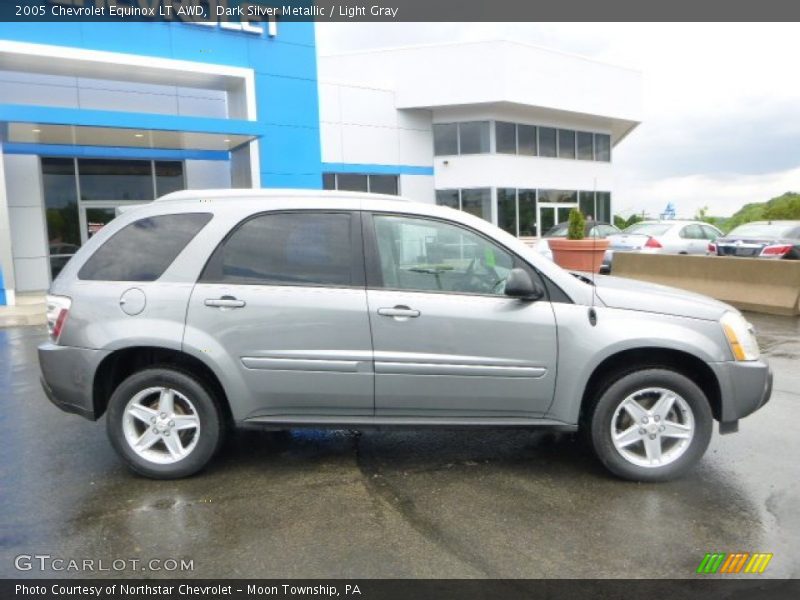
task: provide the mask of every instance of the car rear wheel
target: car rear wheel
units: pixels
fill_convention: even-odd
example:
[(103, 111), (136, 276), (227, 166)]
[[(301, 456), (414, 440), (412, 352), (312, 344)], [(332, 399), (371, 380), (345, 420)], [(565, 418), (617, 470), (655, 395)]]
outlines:
[(199, 380), (188, 373), (170, 368), (159, 368), (142, 370), (130, 376), (119, 385), (110, 398), (107, 416), (107, 430), (111, 443), (130, 468), (138, 473), (152, 478), (163, 479), (186, 477), (202, 469), (210, 460), (219, 446), (223, 426), (219, 410), (212, 396)]
[(666, 481), (681, 476), (701, 458), (710, 442), (713, 426), (713, 418), (708, 400), (702, 390), (693, 382), (682, 374), (668, 369), (648, 368), (624, 375), (609, 386), (597, 400), (589, 422), (592, 447), (600, 460), (612, 473), (623, 478), (636, 481)]

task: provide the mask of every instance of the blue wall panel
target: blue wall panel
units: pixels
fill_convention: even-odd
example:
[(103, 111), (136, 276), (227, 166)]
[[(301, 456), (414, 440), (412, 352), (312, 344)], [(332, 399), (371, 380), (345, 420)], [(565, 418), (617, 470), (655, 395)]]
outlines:
[(2, 22), (0, 26), (0, 39), (57, 45), (250, 68), (256, 71), (256, 98), (259, 129), (265, 124), (281, 127), (259, 141), (261, 169), (263, 186), (274, 187), (277, 182), (295, 183), (297, 187), (320, 188), (322, 171), (319, 132), (319, 116), (314, 24), (310, 22), (279, 22), (277, 38), (270, 38), (265, 32), (262, 36), (210, 27), (173, 22), (167, 23), (106, 22), (102, 23), (16, 23)]

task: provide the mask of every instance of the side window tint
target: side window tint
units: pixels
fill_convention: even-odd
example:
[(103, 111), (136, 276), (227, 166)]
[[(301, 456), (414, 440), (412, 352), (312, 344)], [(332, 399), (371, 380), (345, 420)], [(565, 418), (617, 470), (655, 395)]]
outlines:
[(189, 213), (185, 214), (163, 215), (140, 219), (126, 226), (117, 232), (99, 248), (95, 252), (80, 269), (78, 277), (83, 280), (119, 281), (154, 281), (162, 275), (184, 248), (211, 219), (213, 215), (206, 213)]
[(484, 238), (462, 227), (430, 219), (384, 215), (375, 215), (374, 219), (380, 266), (384, 287), (393, 289), (503, 295), (504, 291), (504, 282), (514, 264), (512, 255)]
[(711, 227), (707, 226), (702, 226), (703, 231), (706, 239), (713, 241), (717, 239), (719, 235), (716, 230)]
[(680, 233), (680, 237), (686, 239), (706, 239), (699, 225), (694, 224), (692, 225), (688, 225), (683, 228)]
[(268, 285), (310, 285), (351, 286), (354, 281), (354, 269), (351, 239), (351, 215), (342, 213), (276, 213), (257, 216), (244, 222), (218, 247), (201, 276), (201, 281), (222, 283)]

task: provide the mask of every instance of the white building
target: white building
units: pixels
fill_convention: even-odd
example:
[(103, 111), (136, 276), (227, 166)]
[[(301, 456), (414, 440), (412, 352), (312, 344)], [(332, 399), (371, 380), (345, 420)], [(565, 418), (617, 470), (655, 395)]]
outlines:
[(314, 22), (285, 22), (276, 27), (205, 26), (183, 23), (70, 23), (0, 23), (0, 305), (13, 304), (16, 292), (43, 292), (73, 253), (124, 206), (147, 201), (176, 189), (218, 187), (333, 188), (399, 193), (418, 200), (446, 204), (478, 214), (519, 236), (539, 235), (579, 204), (586, 213), (610, 220), (613, 199), (612, 150), (640, 121), (641, 74), (581, 58), (510, 42), (465, 43), (392, 49), (317, 58)]
[(458, 207), (487, 219), (518, 236), (539, 236), (557, 222), (565, 221), (570, 208), (578, 204), (585, 214), (611, 221), (613, 192), (613, 150), (641, 121), (641, 73), (580, 57), (509, 41), (490, 41), (395, 48), (321, 57), (319, 61), (321, 138), (323, 166), (337, 165), (326, 173), (325, 187), (394, 191), (391, 182), (382, 181), (377, 165), (387, 165), (386, 174), (399, 171), (399, 192), (414, 199)]

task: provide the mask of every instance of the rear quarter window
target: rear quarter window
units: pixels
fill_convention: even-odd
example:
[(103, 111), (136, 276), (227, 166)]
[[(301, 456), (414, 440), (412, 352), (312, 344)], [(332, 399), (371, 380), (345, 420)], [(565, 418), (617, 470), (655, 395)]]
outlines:
[(184, 214), (163, 215), (144, 218), (129, 224), (117, 232), (95, 251), (78, 272), (78, 278), (82, 280), (123, 281), (136, 281), (141, 282), (154, 281), (161, 276), (185, 247), (210, 220), (213, 216), (208, 213), (190, 213)]

